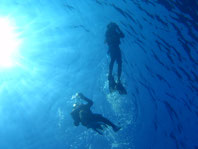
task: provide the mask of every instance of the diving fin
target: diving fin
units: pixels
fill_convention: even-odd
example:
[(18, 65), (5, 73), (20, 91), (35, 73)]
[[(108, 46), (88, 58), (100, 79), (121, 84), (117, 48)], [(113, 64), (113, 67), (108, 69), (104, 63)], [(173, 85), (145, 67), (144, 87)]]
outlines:
[(123, 85), (122, 86), (121, 82), (120, 82), (116, 84), (116, 88), (119, 93), (122, 94), (127, 94), (127, 92)]

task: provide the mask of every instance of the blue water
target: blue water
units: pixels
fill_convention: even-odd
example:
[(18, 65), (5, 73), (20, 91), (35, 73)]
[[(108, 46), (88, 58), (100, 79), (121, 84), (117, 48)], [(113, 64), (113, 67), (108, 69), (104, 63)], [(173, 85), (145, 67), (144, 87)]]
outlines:
[[(19, 37), (22, 42), (19, 49), (18, 64), (10, 68), (0, 70), (0, 149), (198, 149), (198, 83), (198, 73), (197, 69), (198, 63), (198, 1), (194, 0), (120, 0), (24, 0), (0, 0), (0, 16), (12, 19), (15, 23)], [(110, 59), (107, 54), (107, 46), (104, 42), (106, 26), (111, 21), (116, 22), (126, 36), (121, 41), (120, 47), (123, 55), (123, 66), (122, 81), (127, 90), (128, 95), (121, 95), (117, 93), (109, 94), (107, 76)], [(100, 113), (123, 128), (116, 134), (110, 129), (106, 130), (104, 136), (99, 135), (91, 130), (81, 126), (77, 127), (73, 126), (73, 121), (70, 115), (72, 104), (76, 102), (70, 98), (77, 92), (81, 92), (94, 101), (93, 112)]]

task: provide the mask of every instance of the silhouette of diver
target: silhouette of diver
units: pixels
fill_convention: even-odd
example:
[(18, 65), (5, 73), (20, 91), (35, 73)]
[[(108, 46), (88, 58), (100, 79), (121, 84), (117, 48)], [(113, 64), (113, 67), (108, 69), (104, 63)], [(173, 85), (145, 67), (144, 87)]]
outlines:
[(95, 131), (99, 133), (101, 135), (103, 135), (102, 130), (103, 132), (104, 127), (111, 126), (114, 131), (115, 132), (119, 131), (121, 127), (119, 127), (114, 124), (110, 121), (102, 116), (103, 115), (97, 114), (92, 113), (90, 109), (93, 104), (93, 101), (84, 96), (82, 93), (77, 93), (75, 98), (80, 98), (86, 101), (88, 103), (86, 104), (74, 104), (73, 109), (71, 113), (71, 115), (74, 121), (74, 125), (77, 126), (79, 126), (80, 123), (84, 126), (88, 128), (88, 129), (91, 128)]
[[(107, 43), (109, 48), (108, 53), (110, 55), (111, 59), (109, 66), (109, 72), (108, 76), (109, 84), (109, 88), (110, 92), (114, 91), (116, 89), (118, 90), (120, 94), (127, 94), (126, 90), (125, 89), (122, 84), (120, 79), (122, 70), (122, 57), (120, 48), (119, 46), (121, 37), (122, 38), (124, 38), (124, 35), (117, 24), (112, 22), (107, 25), (107, 30), (105, 34), (106, 40), (105, 38), (105, 43)], [(113, 66), (115, 62), (116, 61), (118, 65), (117, 82), (118, 83), (116, 83), (112, 74)]]

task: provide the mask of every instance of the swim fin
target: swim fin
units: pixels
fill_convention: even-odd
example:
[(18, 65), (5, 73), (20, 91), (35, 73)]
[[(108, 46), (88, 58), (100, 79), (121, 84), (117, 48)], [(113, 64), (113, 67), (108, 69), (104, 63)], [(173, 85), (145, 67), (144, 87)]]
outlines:
[(127, 94), (127, 92), (123, 85), (122, 86), (121, 82), (120, 82), (116, 84), (116, 88), (120, 94)]

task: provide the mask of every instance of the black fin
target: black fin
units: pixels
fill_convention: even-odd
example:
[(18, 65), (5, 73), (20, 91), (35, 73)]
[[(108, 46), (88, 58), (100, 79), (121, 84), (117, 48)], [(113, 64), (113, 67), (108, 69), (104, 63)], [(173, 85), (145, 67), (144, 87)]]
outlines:
[(127, 92), (123, 85), (119, 82), (120, 83), (116, 84), (116, 88), (120, 94), (127, 94)]

